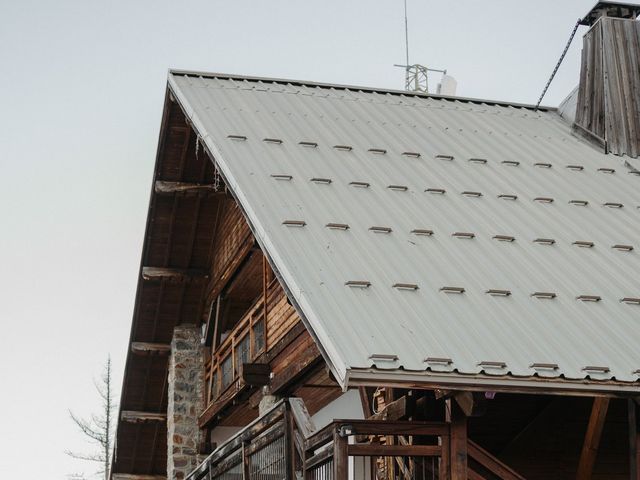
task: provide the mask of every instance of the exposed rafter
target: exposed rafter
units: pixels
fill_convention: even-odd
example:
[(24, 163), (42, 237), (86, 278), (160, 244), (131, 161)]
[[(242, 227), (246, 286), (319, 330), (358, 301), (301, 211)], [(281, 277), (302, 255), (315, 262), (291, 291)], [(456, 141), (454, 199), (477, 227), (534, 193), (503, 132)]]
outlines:
[(169, 344), (154, 343), (140, 342), (131, 342), (131, 351), (133, 354), (147, 356), (145, 355), (154, 356), (165, 356), (169, 355), (171, 348)]
[(167, 280), (175, 283), (179, 283), (191, 281), (197, 281), (206, 280), (209, 276), (205, 270), (193, 269), (166, 268), (158, 267), (144, 266), (142, 269), (142, 277), (144, 280), (151, 281)]
[(137, 411), (133, 411), (123, 410), (121, 413), (120, 418), (122, 422), (135, 423), (160, 422), (166, 422), (167, 417), (166, 413), (149, 412)]
[(213, 184), (204, 184), (181, 182), (174, 182), (157, 180), (155, 183), (154, 190), (156, 194), (161, 195), (186, 194), (209, 195), (219, 195), (223, 196), (226, 195), (225, 190), (216, 190), (216, 186)]

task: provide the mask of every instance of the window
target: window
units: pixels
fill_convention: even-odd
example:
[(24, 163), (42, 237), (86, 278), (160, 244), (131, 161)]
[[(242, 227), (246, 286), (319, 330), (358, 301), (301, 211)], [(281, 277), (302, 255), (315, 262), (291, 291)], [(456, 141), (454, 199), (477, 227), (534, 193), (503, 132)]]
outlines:
[(240, 372), (242, 364), (250, 362), (250, 341), (248, 333), (242, 339), (237, 342), (235, 349), (235, 373), (237, 376)]
[(261, 319), (255, 322), (252, 327), (253, 337), (253, 353), (254, 357), (264, 349), (265, 345), (264, 321), (265, 320)]
[(211, 397), (212, 399), (216, 399), (219, 395), (219, 391), (218, 372), (214, 371), (212, 376), (211, 378), (210, 391)]
[(221, 363), (221, 389), (223, 390), (231, 384), (233, 380), (234, 375), (233, 374), (233, 367), (232, 356), (228, 355)]

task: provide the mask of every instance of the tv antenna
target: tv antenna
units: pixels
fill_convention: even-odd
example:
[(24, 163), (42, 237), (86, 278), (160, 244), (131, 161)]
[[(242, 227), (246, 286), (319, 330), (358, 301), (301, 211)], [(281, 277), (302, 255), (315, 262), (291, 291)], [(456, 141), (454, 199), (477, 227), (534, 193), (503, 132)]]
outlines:
[(417, 92), (429, 93), (429, 72), (447, 74), (447, 70), (430, 68), (420, 64), (410, 64), (409, 59), (408, 19), (407, 10), (407, 0), (404, 0), (404, 13), (405, 35), (405, 65), (394, 64), (395, 67), (400, 67), (405, 69), (405, 90)]

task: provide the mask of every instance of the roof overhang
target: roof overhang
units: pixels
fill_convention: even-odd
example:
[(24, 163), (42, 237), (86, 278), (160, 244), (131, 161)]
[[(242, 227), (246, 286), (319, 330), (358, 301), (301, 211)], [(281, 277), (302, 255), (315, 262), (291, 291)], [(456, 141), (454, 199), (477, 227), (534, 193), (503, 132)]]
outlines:
[(535, 377), (519, 378), (511, 376), (471, 375), (463, 375), (452, 373), (418, 372), (410, 372), (401, 370), (387, 371), (380, 369), (370, 369), (366, 370), (352, 369), (347, 371), (346, 386), (376, 386), (382, 384), (401, 388), (466, 390), (471, 391), (561, 395), (592, 396), (640, 397), (640, 386), (636, 383), (610, 381), (572, 380), (561, 378), (547, 378)]

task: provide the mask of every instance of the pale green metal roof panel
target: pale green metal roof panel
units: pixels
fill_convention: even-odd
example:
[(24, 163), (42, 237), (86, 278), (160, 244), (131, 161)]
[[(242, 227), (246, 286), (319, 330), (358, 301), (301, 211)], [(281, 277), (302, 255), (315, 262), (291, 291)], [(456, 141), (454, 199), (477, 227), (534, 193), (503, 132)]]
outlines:
[[(241, 203), (262, 245), (267, 251), (344, 386), (348, 376), (373, 366), (386, 372), (451, 372), (472, 383), (477, 375), (561, 379), (637, 382), (640, 365), (640, 306), (619, 301), (640, 296), (640, 180), (619, 157), (605, 156), (570, 134), (570, 127), (553, 111), (540, 111), (514, 106), (348, 88), (176, 73), (169, 75), (170, 86)], [(451, 365), (428, 364), (426, 358), (451, 358)], [(366, 289), (344, 285), (353, 280), (370, 282)], [(465, 293), (446, 293), (442, 287), (463, 287)], [(556, 364), (558, 369), (532, 368), (532, 364)], [(283, 225), (286, 220), (304, 221), (304, 227)], [(532, 296), (536, 292), (556, 294), (549, 300)], [(389, 227), (390, 233), (371, 231), (370, 227)], [(417, 290), (393, 287), (397, 284), (417, 285)], [(535, 243), (535, 239), (554, 239), (554, 244)], [(613, 245), (634, 246), (635, 250), (613, 249)], [(348, 229), (326, 227), (331, 223), (348, 225)], [(504, 362), (504, 369), (482, 362)], [(245, 136), (246, 140), (232, 140), (229, 135)], [(472, 239), (455, 233), (474, 233)], [(292, 176), (284, 180), (272, 175)]]

